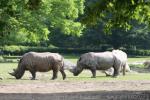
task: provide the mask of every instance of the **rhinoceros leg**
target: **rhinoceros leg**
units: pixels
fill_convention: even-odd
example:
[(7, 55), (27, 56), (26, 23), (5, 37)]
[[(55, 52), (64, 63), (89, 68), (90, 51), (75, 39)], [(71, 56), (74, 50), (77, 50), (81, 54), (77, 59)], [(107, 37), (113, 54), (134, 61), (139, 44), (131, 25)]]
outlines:
[(92, 73), (91, 79), (92, 78), (96, 78), (96, 68), (91, 67), (91, 69), (90, 69)]
[(53, 69), (53, 75), (51, 79), (52, 80), (56, 79), (57, 78), (58, 70), (59, 69)]
[(125, 75), (126, 69), (126, 65), (127, 64), (123, 65), (123, 75)]
[(30, 71), (32, 75), (32, 76), (31, 80), (35, 80), (36, 76), (36, 71)]
[(117, 77), (119, 74), (119, 68), (118, 67), (114, 67), (114, 72), (113, 77)]
[(64, 69), (60, 69), (61, 75), (62, 73), (63, 81), (66, 77), (66, 73), (65, 75)]

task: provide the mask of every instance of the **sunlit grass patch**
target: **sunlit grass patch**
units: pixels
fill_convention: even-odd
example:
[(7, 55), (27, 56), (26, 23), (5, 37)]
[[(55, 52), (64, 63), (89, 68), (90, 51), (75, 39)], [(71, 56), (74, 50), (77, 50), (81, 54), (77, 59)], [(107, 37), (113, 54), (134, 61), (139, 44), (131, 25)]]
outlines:
[[(40, 73), (41, 72), (37, 72), (37, 80), (32, 81), (30, 80), (31, 76), (31, 75), (27, 70), (24, 75), (21, 80), (16, 80), (13, 76), (9, 75), (8, 72), (12, 72), (13, 70), (13, 68), (17, 68), (18, 63), (0, 63), (0, 77), (4, 78), (2, 79), (4, 80), (0, 80), (0, 84), (3, 83), (32, 83), (36, 82), (34, 83), (41, 82), (52, 82), (59, 81), (57, 82), (68, 81), (68, 82), (75, 81), (102, 81), (106, 80), (104, 81), (115, 80), (150, 80), (150, 74), (149, 72), (143, 73), (138, 73), (130, 72), (132, 73), (127, 73), (126, 76), (123, 76), (121, 72), (121, 74), (118, 78), (108, 77), (104, 76), (106, 75), (100, 71), (97, 71), (97, 77), (95, 78), (91, 78), (92, 75), (90, 71), (88, 70), (83, 70), (83, 72), (78, 76), (72, 76), (74, 75), (70, 72), (66, 70), (65, 71), (67, 75), (66, 81), (62, 79), (62, 74), (61, 76), (60, 71), (58, 77), (56, 80), (51, 80), (52, 75), (52, 71)], [(76, 62), (79, 57), (79, 55), (64, 55), (65, 59), (67, 59), (74, 63), (76, 63)], [(133, 62), (146, 60), (150, 59), (150, 57), (140, 57), (136, 58), (129, 58), (128, 61), (132, 63)], [(139, 65), (135, 65), (134, 67), (139, 67)], [(143, 65), (140, 65), (141, 68), (143, 68)], [(129, 65), (132, 67), (134, 66)]]

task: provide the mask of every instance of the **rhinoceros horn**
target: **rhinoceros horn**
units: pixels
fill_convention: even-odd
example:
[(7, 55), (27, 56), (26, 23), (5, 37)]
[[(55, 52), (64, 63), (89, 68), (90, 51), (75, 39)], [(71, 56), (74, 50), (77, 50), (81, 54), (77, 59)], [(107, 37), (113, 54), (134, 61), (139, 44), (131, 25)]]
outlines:
[(14, 72), (10, 73), (9, 74), (13, 76), (15, 76), (16, 69), (13, 69)]
[(15, 73), (9, 73), (10, 75), (15, 76)]

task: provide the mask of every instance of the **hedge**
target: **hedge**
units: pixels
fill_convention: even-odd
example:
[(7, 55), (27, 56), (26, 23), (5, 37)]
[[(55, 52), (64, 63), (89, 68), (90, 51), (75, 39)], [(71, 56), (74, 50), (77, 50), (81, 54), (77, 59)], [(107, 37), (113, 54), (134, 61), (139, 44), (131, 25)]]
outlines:
[[(4, 53), (2, 54), (7, 55), (22, 55), (27, 52), (33, 51), (38, 52), (54, 52), (66, 54), (80, 54), (88, 52), (98, 52), (107, 51), (103, 49), (94, 49), (88, 48), (90, 49), (85, 48), (87, 49), (83, 48), (64, 48), (48, 47), (35, 47), (23, 46), (19, 46), (11, 45), (13, 46), (8, 46), (0, 47), (0, 54)], [(134, 50), (128, 49), (130, 50), (122, 50), (124, 51), (129, 55), (144, 56), (150, 56), (150, 50), (141, 50), (143, 49), (138, 50)], [(109, 47), (107, 50), (111, 51), (111, 50)]]
[(137, 50), (125, 50), (125, 52), (129, 55), (144, 56), (150, 56), (150, 50), (146, 50), (141, 49)]
[(4, 55), (23, 55), (24, 53), (32, 51), (37, 52), (53, 52), (67, 54), (80, 54), (85, 53), (90, 51), (93, 52), (98, 52), (102, 50), (98, 49), (91, 49), (77, 48), (58, 48), (44, 47), (35, 47), (21, 46), (3, 46), (5, 47), (1, 47), (1, 51), (2, 51)]

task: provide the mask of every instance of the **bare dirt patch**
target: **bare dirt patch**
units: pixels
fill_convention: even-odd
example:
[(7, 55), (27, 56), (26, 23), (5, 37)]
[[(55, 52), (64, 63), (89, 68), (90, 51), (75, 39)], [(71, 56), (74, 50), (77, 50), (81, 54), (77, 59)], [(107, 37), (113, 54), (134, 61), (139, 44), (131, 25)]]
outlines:
[(90, 81), (75, 82), (65, 81), (58, 82), (54, 81), (50, 81), (52, 82), (42, 83), (43, 82), (38, 83), (34, 82), (33, 83), (29, 83), (5, 84), (0, 84), (0, 100), (150, 100), (150, 81), (98, 81), (94, 82)]
[(0, 93), (56, 93), (69, 92), (73, 92), (90, 91), (118, 91), (129, 90), (133, 91), (150, 90), (150, 81), (111, 81), (89, 82), (84, 81), (82, 82), (73, 82), (66, 81), (62, 82), (58, 82), (40, 83), (25, 83), (7, 84), (1, 84), (0, 87)]

